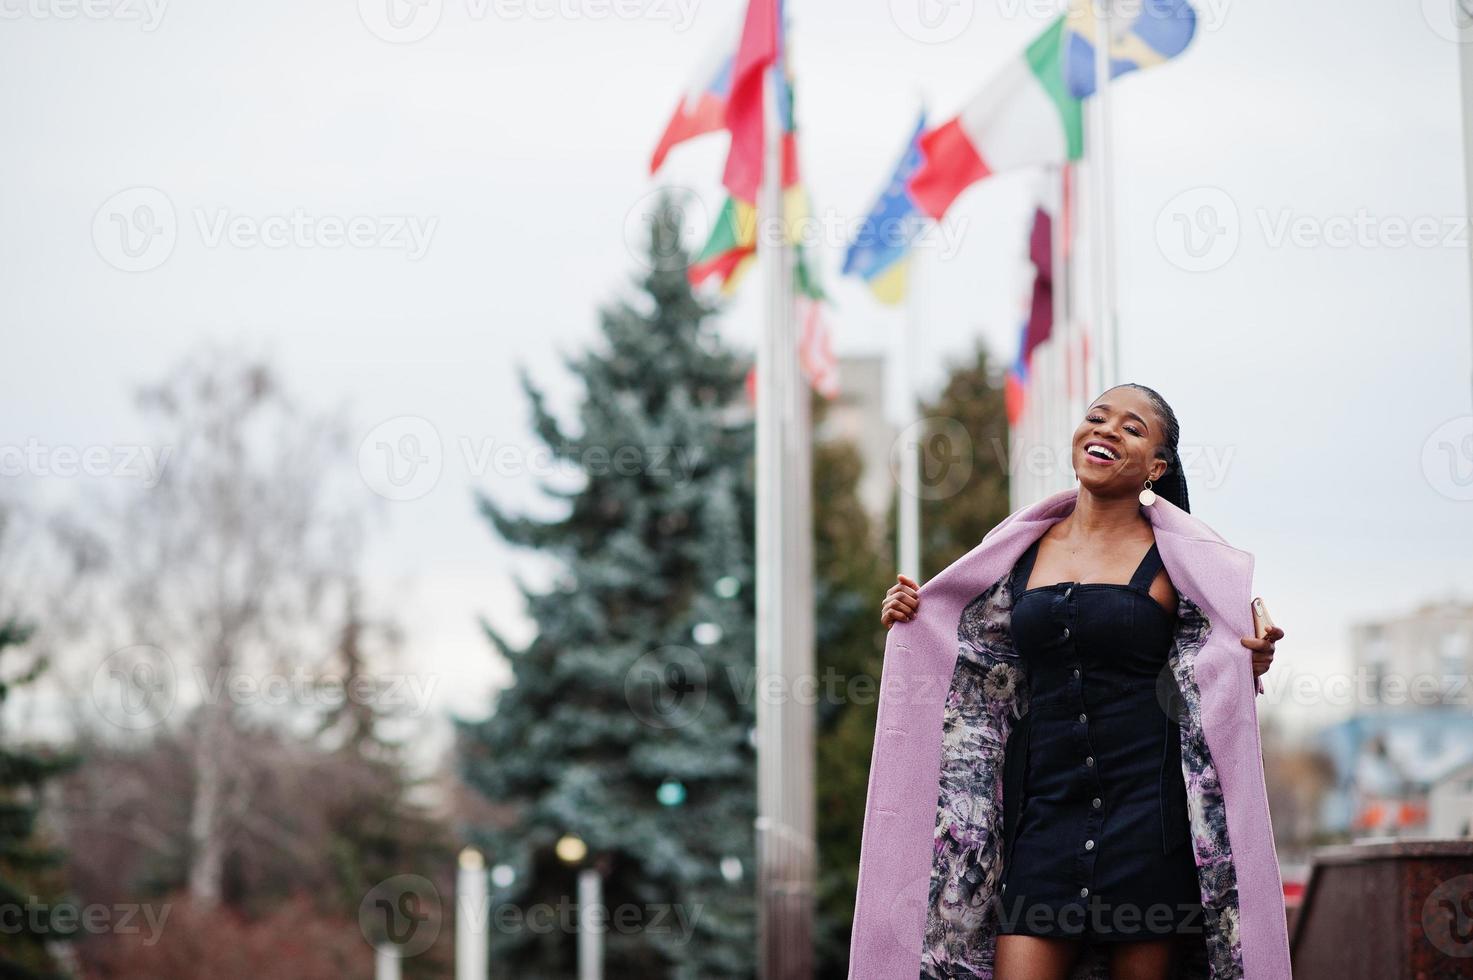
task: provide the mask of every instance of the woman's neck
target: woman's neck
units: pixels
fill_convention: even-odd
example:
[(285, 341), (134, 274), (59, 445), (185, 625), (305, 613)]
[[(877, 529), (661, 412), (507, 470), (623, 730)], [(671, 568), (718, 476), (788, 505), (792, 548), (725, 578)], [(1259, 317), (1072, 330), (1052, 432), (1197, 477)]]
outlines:
[(1067, 519), (1069, 533), (1092, 537), (1099, 535), (1115, 536), (1123, 532), (1133, 531), (1141, 525), (1150, 523), (1140, 512), (1140, 503), (1136, 496), (1113, 498), (1101, 497), (1081, 486), (1075, 507)]

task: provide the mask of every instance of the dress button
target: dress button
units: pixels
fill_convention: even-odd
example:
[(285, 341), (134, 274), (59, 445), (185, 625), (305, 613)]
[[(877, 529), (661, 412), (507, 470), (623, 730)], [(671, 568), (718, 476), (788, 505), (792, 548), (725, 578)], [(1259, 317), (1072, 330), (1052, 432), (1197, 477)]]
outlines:
[(1078, 721), (1081, 723), (1085, 723), (1087, 720), (1087, 713), (1080, 713), (1078, 716)]
[(1070, 631), (1068, 627), (1064, 627), (1062, 635), (1066, 640), (1070, 635)]
[(1072, 591), (1072, 586), (1066, 588), (1064, 593), (1064, 597), (1067, 598), (1071, 595)]
[(1092, 850), (1095, 845), (1094, 839), (1090, 839), (1086, 841), (1084, 846), (1086, 850)]
[(1080, 897), (1087, 897), (1089, 893), (1088, 887), (1082, 887), (1080, 890)]
[(1079, 668), (1074, 668), (1072, 671), (1072, 676), (1075, 678), (1079, 678), (1081, 673)]
[(1092, 799), (1092, 806), (1097, 809), (1102, 806), (1102, 800), (1097, 797)]
[(1094, 766), (1094, 757), (1091, 755), (1086, 757), (1085, 762), (1086, 766)]

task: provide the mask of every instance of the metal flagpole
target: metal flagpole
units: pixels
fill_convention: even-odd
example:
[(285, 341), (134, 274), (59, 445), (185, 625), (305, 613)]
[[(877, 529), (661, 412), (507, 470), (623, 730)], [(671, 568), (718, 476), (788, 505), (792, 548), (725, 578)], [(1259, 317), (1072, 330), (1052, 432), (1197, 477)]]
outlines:
[(757, 637), (757, 834), (758, 972), (759, 980), (808, 980), (813, 970), (812, 943), (815, 860), (813, 795), (814, 739), (811, 705), (794, 694), (813, 673), (813, 568), (811, 498), (811, 428), (807, 386), (801, 377), (793, 287), (793, 262), (783, 211), (781, 122), (772, 86), (774, 69), (769, 69), (764, 91), (766, 135), (764, 175), (759, 198), (758, 251), (768, 294), (757, 362), (756, 589)]
[[(1066, 236), (1069, 231), (1069, 204), (1066, 182), (1070, 164), (1066, 162), (1052, 172), (1052, 195), (1057, 204), (1053, 224), (1052, 254), (1053, 258), (1053, 304), (1056, 329), (1060, 331), (1065, 351), (1065, 389), (1066, 433), (1078, 423), (1080, 415), (1078, 380), (1079, 326), (1073, 317), (1069, 297), (1068, 246)], [(1073, 478), (1065, 462), (1060, 488), (1069, 486)]]
[(1120, 382), (1119, 333), (1117, 316), (1114, 194), (1113, 189), (1113, 159), (1110, 104), (1111, 0), (1088, 0), (1094, 4), (1096, 16), (1094, 46), (1095, 90), (1092, 98), (1093, 140), (1089, 151), (1095, 206), (1092, 223), (1096, 276), (1096, 318), (1104, 387)]
[[(1052, 319), (1051, 332), (1052, 343), (1057, 349), (1059, 384), (1057, 403), (1059, 422), (1055, 429), (1056, 437), (1062, 439), (1062, 447), (1067, 450), (1071, 428), (1076, 422), (1071, 384), (1073, 373), (1073, 332), (1063, 296), (1066, 291), (1062, 285), (1065, 277), (1063, 238), (1064, 233), (1062, 180), (1065, 163), (1058, 167), (1046, 167), (1044, 205), (1049, 215)], [(1056, 451), (1050, 465), (1051, 492), (1066, 489), (1070, 484), (1072, 476), (1067, 458)]]
[(921, 459), (923, 434), (914, 427), (920, 416), (915, 384), (916, 344), (921, 332), (923, 317), (920, 283), (924, 249), (913, 248), (910, 253), (906, 287), (907, 329), (898, 333), (894, 340), (902, 407), (900, 417), (901, 438), (897, 448), (900, 455), (900, 491), (897, 495), (898, 516), (897, 569), (920, 583)]
[[(1457, 32), (1460, 66), (1464, 148), (1464, 166), (1467, 198), (1465, 206), (1473, 211), (1473, 4), (1466, 0), (1453, 4), (1452, 14)], [(1473, 251), (1469, 251), (1469, 257), (1473, 260)]]
[[(896, 566), (898, 571), (921, 582), (920, 532), (921, 522), (921, 457), (924, 435), (912, 428), (920, 419), (915, 377), (918, 341), (922, 334), (924, 320), (921, 267), (925, 249), (917, 247), (912, 239), (907, 256), (902, 261), (907, 263), (905, 289), (906, 328), (892, 336), (891, 350), (899, 397), (896, 451), (899, 455), (896, 501), (897, 513), (897, 537)], [(925, 117), (926, 101), (923, 93), (917, 92), (918, 113)], [(896, 411), (892, 403), (886, 411)]]

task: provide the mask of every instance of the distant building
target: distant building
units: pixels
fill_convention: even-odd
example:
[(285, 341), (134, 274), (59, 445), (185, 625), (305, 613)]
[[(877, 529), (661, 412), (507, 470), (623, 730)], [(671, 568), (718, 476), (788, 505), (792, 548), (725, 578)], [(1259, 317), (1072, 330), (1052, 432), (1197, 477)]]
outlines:
[(877, 355), (839, 357), (839, 393), (829, 404), (820, 429), (815, 434), (816, 439), (844, 439), (853, 443), (860, 452), (863, 467), (858, 492), (862, 504), (875, 522), (877, 531), (883, 530), (893, 504), (897, 482), (892, 473), (890, 455), (897, 433), (896, 427), (887, 415), (884, 382), (884, 358)]
[(1473, 604), (1448, 601), (1427, 604), (1409, 615), (1392, 620), (1355, 625), (1351, 632), (1351, 655), (1356, 669), (1357, 695), (1362, 688), (1371, 703), (1359, 707), (1374, 709), (1412, 709), (1447, 705), (1473, 714), (1473, 621)]
[(1473, 837), (1473, 761), (1454, 768), (1435, 781), (1428, 793), (1428, 834), (1435, 837)]
[[(1351, 630), (1355, 715), (1320, 732), (1319, 742), (1335, 763), (1336, 788), (1324, 801), (1323, 825), (1328, 830), (1356, 835), (1447, 835), (1446, 826), (1465, 826), (1473, 811), (1459, 789), (1471, 777), (1457, 777), (1473, 764), (1473, 603), (1440, 602), (1427, 604), (1407, 616), (1356, 625)], [(1432, 795), (1436, 786), (1441, 810), (1433, 816)], [(1460, 800), (1465, 810), (1461, 822), (1454, 811)]]

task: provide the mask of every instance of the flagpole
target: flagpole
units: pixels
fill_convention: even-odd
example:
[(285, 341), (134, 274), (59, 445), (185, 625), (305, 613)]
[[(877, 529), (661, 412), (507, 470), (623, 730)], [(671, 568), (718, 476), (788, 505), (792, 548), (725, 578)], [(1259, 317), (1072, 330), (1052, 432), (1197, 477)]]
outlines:
[(924, 319), (921, 283), (925, 249), (911, 248), (906, 287), (907, 330), (898, 332), (893, 340), (901, 399), (900, 427), (902, 435), (898, 445), (900, 457), (900, 491), (898, 495), (897, 567), (900, 572), (921, 582), (921, 459), (923, 434), (914, 426), (921, 420), (914, 376), (917, 357), (915, 347), (922, 332)]
[[(1045, 196), (1050, 217), (1051, 306), (1052, 310), (1051, 334), (1057, 343), (1060, 378), (1058, 405), (1061, 419), (1056, 431), (1066, 448), (1069, 444), (1069, 431), (1075, 419), (1072, 384), (1073, 374), (1073, 329), (1064, 299), (1066, 270), (1064, 261), (1065, 205), (1063, 190), (1063, 175), (1068, 163), (1045, 168)], [(1054, 461), (1060, 468), (1052, 471), (1052, 491), (1066, 489), (1071, 482), (1067, 459), (1056, 453)]]
[[(916, 379), (920, 338), (924, 336), (925, 319), (924, 272), (926, 248), (916, 248), (913, 243), (909, 248), (906, 290), (907, 330), (897, 335), (894, 342), (897, 346), (902, 405), (901, 432), (911, 429), (921, 418)], [(913, 444), (901, 443), (900, 492), (897, 496), (899, 509), (897, 528), (897, 569), (918, 582), (923, 581), (921, 563), (921, 462), (924, 434), (915, 429)], [(926, 117), (926, 101), (923, 92), (916, 93), (920, 117)]]
[(1093, 121), (1093, 138), (1090, 150), (1091, 174), (1096, 208), (1091, 224), (1093, 232), (1092, 250), (1095, 254), (1096, 319), (1099, 338), (1099, 358), (1102, 363), (1102, 387), (1120, 383), (1119, 332), (1117, 315), (1115, 229), (1111, 111), (1110, 57), (1112, 46), (1110, 30), (1111, 0), (1087, 0), (1094, 4), (1095, 11)]
[[(1473, 210), (1473, 11), (1465, 4), (1452, 4), (1455, 25), (1458, 31), (1460, 72), (1462, 83), (1461, 107), (1462, 111), (1464, 152), (1463, 164), (1465, 175), (1466, 198), (1465, 207)], [(1469, 257), (1473, 260), (1473, 251), (1469, 251)], [(1473, 382), (1472, 374), (1469, 382)]]
[(811, 498), (811, 432), (807, 386), (801, 378), (793, 290), (793, 261), (783, 211), (781, 122), (771, 72), (763, 77), (764, 163), (758, 206), (758, 254), (767, 291), (757, 365), (756, 582), (757, 646), (757, 842), (758, 976), (761, 980), (806, 980), (811, 976), (815, 863), (814, 824), (814, 739), (812, 707), (794, 694), (813, 673), (813, 566)]

